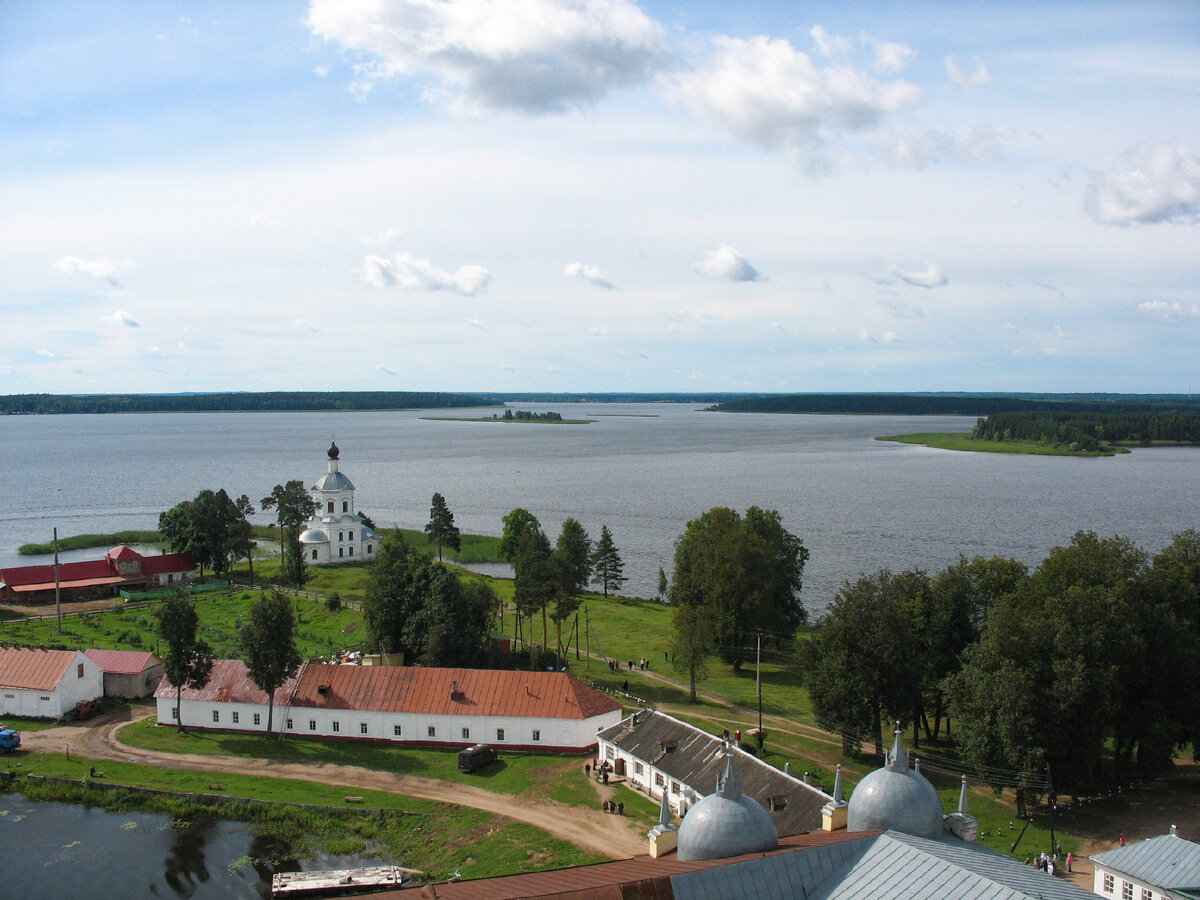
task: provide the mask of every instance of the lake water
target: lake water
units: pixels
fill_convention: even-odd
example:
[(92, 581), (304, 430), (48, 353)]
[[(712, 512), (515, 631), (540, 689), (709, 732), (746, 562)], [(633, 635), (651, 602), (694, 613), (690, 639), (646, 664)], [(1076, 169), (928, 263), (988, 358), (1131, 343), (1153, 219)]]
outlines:
[[(67, 803), (28, 801), (18, 794), (0, 794), (0, 896), (33, 900), (92, 897), (153, 898), (270, 898), (271, 875), (277, 871), (299, 871), (302, 867), (288, 857), (289, 847), (277, 840), (249, 834), (241, 823), (210, 819), (174, 824), (167, 816), (137, 812), (111, 813), (99, 808)], [(321, 858), (306, 862), (308, 870), (370, 864), (356, 858)]]
[(674, 542), (691, 518), (714, 506), (775, 508), (811, 551), (802, 597), (811, 610), (822, 610), (844, 580), (883, 567), (940, 569), (962, 554), (1006, 555), (1034, 565), (1079, 529), (1126, 535), (1154, 553), (1182, 529), (1200, 527), (1200, 448), (1147, 449), (1111, 458), (1087, 459), (952, 452), (872, 440), (875, 436), (918, 431), (968, 431), (974, 420), (960, 417), (832, 416), (704, 413), (699, 406), (679, 404), (521, 404), (521, 408), (596, 419), (592, 425), (490, 424), (428, 420), (425, 416), (490, 416), (494, 410), (315, 413), (163, 414), (0, 418), (0, 453), (11, 481), (0, 495), (0, 565), (32, 562), (15, 554), (20, 543), (49, 540), (55, 525), (60, 535), (155, 526), (159, 512), (207, 487), (247, 494), (257, 503), (274, 485), (296, 477), (311, 485), (325, 470), (331, 435), (341, 448), (341, 470), (355, 482), (357, 505), (379, 524), (421, 528), (428, 520), (431, 495), (442, 492), (463, 531), (499, 535), (503, 515), (517, 505), (531, 510), (553, 540), (563, 519), (574, 515), (595, 538), (607, 523), (626, 563), (627, 593), (651, 596), (660, 565), (670, 574)]

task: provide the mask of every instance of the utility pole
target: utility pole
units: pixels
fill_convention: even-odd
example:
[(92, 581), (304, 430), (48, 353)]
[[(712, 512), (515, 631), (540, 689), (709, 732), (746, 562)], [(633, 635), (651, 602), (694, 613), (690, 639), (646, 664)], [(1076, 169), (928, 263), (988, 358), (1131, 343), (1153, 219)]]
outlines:
[(585, 635), (587, 648), (586, 661), (586, 669), (590, 670), (590, 618), (587, 605), (585, 603)]
[(59, 566), (58, 545), (57, 530), (56, 526), (53, 530), (54, 556), (55, 591), (57, 630), (60, 635), (63, 631), (62, 626), (62, 618), (60, 588)]
[(762, 722), (762, 702), (761, 679), (761, 629), (756, 634), (756, 689), (758, 705), (758, 740), (760, 751), (763, 745)]

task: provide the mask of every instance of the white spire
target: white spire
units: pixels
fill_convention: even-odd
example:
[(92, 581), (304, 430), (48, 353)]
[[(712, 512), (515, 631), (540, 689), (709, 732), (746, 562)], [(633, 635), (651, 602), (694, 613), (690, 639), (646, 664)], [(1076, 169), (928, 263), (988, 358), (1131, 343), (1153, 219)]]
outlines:
[(842, 767), (840, 763), (836, 765), (835, 780), (832, 795), (832, 800), (835, 805), (840, 805), (845, 803), (843, 789), (843, 782)]
[(903, 747), (901, 736), (901, 731), (900, 722), (897, 720), (894, 733), (894, 741), (892, 749), (887, 756), (885, 766), (892, 771), (908, 771), (908, 757)]
[(968, 799), (967, 776), (962, 774), (961, 779), (960, 797), (957, 811), (962, 814), (969, 814), (968, 805)]

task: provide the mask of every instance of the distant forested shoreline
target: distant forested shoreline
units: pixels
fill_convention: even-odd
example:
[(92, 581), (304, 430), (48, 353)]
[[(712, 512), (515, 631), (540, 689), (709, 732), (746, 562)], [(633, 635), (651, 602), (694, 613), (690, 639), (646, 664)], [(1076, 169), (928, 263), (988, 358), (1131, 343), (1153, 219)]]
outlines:
[(1185, 395), (1037, 394), (879, 393), (850, 394), (813, 394), (765, 395), (732, 399), (708, 407), (708, 411), (828, 414), (930, 415), (991, 416), (1003, 413), (1057, 412), (1062, 414), (1077, 413), (1200, 413), (1200, 403)]
[(1110, 413), (1092, 411), (1068, 412), (1053, 410), (994, 414), (978, 420), (971, 434), (973, 440), (1013, 442), (1029, 442), (1068, 447), (1074, 451), (1096, 452), (1112, 445), (1200, 444), (1200, 412), (1161, 409), (1152, 411)]
[(476, 395), (454, 393), (365, 391), (361, 392), (237, 392), (182, 394), (111, 394), (77, 395), (28, 394), (0, 396), (0, 414), (11, 415), (95, 414), (116, 413), (185, 412), (265, 412), (269, 411), (312, 412), (480, 407), (503, 406), (501, 402)]

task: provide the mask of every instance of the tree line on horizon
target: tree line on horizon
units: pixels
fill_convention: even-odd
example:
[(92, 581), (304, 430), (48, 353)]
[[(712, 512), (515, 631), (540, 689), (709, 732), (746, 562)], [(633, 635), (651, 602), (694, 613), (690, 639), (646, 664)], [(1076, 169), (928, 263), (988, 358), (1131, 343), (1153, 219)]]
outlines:
[(1029, 442), (1065, 447), (1078, 451), (1094, 451), (1115, 443), (1149, 443), (1164, 442), (1191, 444), (1200, 443), (1200, 413), (1166, 409), (1158, 411), (1125, 412), (1121, 413), (1046, 410), (999, 413), (978, 419), (970, 435), (973, 440)]
[(23, 394), (0, 396), (0, 414), (13, 415), (96, 414), (161, 412), (330, 411), (424, 409), (431, 408), (485, 407), (500, 405), (497, 401), (476, 395), (439, 392), (348, 391), (341, 392), (234, 392), (162, 394), (103, 394), (81, 395)]
[(793, 413), (990, 416), (1005, 413), (1052, 411), (1062, 413), (1200, 412), (1200, 401), (1173, 395), (1136, 395), (1131, 397), (1075, 395), (1016, 396), (1008, 394), (913, 393), (849, 393), (762, 395), (732, 399), (709, 406), (707, 411)]

